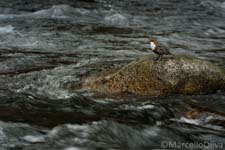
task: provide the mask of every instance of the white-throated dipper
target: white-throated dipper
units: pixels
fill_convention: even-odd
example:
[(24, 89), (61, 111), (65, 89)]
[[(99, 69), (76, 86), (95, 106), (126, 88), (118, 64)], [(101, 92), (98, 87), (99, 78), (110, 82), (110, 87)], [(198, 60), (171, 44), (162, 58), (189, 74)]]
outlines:
[(150, 47), (152, 51), (158, 55), (157, 59), (155, 60), (161, 60), (163, 55), (172, 55), (168, 48), (165, 46), (161, 44), (155, 39), (151, 39), (150, 42)]

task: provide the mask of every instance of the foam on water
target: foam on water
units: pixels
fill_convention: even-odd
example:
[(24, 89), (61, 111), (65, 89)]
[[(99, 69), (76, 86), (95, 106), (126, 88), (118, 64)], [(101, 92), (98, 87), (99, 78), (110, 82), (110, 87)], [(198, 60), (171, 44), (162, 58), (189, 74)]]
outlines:
[(0, 27), (0, 34), (5, 34), (14, 33), (14, 27), (11, 25), (6, 26)]
[(51, 41), (47, 41), (43, 36), (38, 37), (30, 34), (31, 33), (22, 33), (19, 31), (15, 30), (13, 26), (9, 25), (7, 26), (0, 27), (0, 37), (1, 41), (0, 42), (0, 46), (5, 48), (12, 47), (26, 48), (43, 49), (56, 49), (57, 46), (53, 43)]
[(3, 141), (4, 138), (5, 140), (6, 136), (3, 131), (3, 129), (4, 128), (0, 127), (0, 144), (2, 140)]
[(151, 109), (155, 108), (155, 106), (150, 104), (148, 104), (141, 106), (136, 106), (130, 105), (124, 104), (126, 105), (122, 105), (120, 108), (120, 109), (129, 110), (140, 110)]
[(45, 138), (42, 136), (35, 136), (31, 135), (27, 135), (23, 137), (22, 138), (22, 139), (28, 142), (34, 143), (39, 142), (45, 142)]
[[(48, 97), (52, 99), (67, 99), (75, 95), (75, 93), (73, 93), (65, 89), (61, 88), (61, 84), (59, 79), (53, 79), (56, 77), (50, 76), (52, 77), (48, 76), (46, 80), (40, 81), (43, 82), (47, 81), (47, 84), (42, 86), (37, 87), (37, 85), (35, 84), (31, 84), (24, 86), (25, 87), (16, 91), (18, 92), (35, 91), (37, 92), (34, 92), (38, 95), (42, 95), (44, 94)], [(65, 82), (67, 82), (66, 80)]]
[(81, 59), (76, 65), (76, 67), (78, 67), (86, 65), (91, 63), (95, 63), (100, 60), (98, 59), (100, 58), (90, 58), (88, 59)]
[(224, 1), (221, 5), (221, 7), (225, 9), (225, 3)]
[(78, 80), (74, 74), (77, 72), (73, 71), (76, 69), (76, 65), (72, 65), (68, 66), (60, 66), (55, 68), (51, 70), (44, 70), (41, 72), (40, 73), (38, 72), (33, 73), (32, 75), (37, 77), (39, 79), (37, 80), (32, 77), (33, 76), (27, 75), (28, 76), (21, 75), (20, 79), (21, 78), (27, 78), (29, 84), (23, 83), (24, 82), (20, 83), (24, 85), (23, 88), (18, 89), (17, 92), (32, 92), (38, 95), (46, 95), (46, 97), (48, 97), (52, 99), (67, 99), (77, 94), (72, 91), (69, 91), (68, 89), (63, 86), (67, 84), (68, 83), (72, 83), (77, 81)]
[(154, 107), (154, 105), (148, 104), (150, 105), (138, 106), (137, 109), (142, 109), (140, 110), (145, 109), (153, 109)]
[(158, 136), (160, 132), (160, 128), (156, 127), (158, 126), (154, 126), (147, 129), (144, 129), (142, 132), (143, 134), (151, 136)]
[(190, 124), (199, 125), (201, 122), (201, 120), (197, 119), (191, 119), (184, 117), (179, 118), (181, 119), (170, 119), (172, 120), (180, 122), (182, 122)]
[(67, 148), (63, 149), (65, 150), (82, 150), (80, 148), (76, 147), (69, 147)]
[(105, 22), (112, 25), (125, 26), (129, 26), (129, 21), (127, 17), (119, 13), (115, 13), (117, 14), (110, 15), (105, 17)]
[(11, 19), (17, 16), (18, 15), (5, 14), (0, 14), (0, 19)]
[(40, 10), (33, 13), (32, 16), (44, 18), (57, 18), (61, 19), (65, 18), (80, 17), (85, 15), (89, 15), (92, 13), (89, 10), (81, 8), (74, 8), (68, 5), (53, 5), (51, 8), (47, 9)]

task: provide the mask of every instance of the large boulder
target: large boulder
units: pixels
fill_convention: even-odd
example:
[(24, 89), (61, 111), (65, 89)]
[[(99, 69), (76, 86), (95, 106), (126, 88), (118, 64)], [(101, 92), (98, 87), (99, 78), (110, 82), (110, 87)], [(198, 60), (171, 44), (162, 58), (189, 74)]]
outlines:
[(208, 93), (215, 92), (219, 90), (225, 90), (225, 69), (214, 64), (206, 61), (191, 57), (185, 56), (176, 56), (172, 58), (164, 58), (160, 61), (156, 61), (150, 56), (132, 62), (122, 68), (115, 71), (103, 72), (96, 76), (88, 78), (83, 84), (83, 88), (87, 88), (108, 94), (119, 94), (127, 92), (136, 94), (141, 95), (156, 96), (160, 96), (174, 94), (203, 94)]

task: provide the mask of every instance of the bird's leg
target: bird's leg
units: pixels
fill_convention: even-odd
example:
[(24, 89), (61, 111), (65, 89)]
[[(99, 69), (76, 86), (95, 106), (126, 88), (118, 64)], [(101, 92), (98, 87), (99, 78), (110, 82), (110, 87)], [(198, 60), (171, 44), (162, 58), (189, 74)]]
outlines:
[(158, 58), (157, 56), (156, 61), (160, 61), (162, 59), (162, 55), (158, 55)]
[(154, 60), (157, 61), (158, 61), (160, 57), (160, 55), (158, 55), (158, 57)]
[(159, 55), (159, 57), (158, 61), (161, 61), (162, 57), (162, 55)]

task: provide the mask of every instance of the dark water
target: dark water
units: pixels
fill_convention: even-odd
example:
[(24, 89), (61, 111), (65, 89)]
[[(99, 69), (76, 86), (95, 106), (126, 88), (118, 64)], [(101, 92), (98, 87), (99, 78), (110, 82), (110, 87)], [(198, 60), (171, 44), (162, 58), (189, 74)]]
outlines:
[[(86, 150), (93, 149), (100, 150), (105, 149), (112, 150), (119, 149), (123, 150), (127, 149), (142, 150), (170, 147), (163, 147), (163, 142), (193, 143), (202, 143), (207, 142), (216, 143), (208, 149), (225, 149), (225, 94), (219, 91), (215, 94), (191, 96), (174, 95), (166, 97), (142, 97), (131, 95), (123, 95), (116, 97), (97, 97), (90, 91), (74, 87), (87, 77), (103, 70), (122, 66), (139, 57), (150, 54), (146, 51), (149, 37), (157, 38), (171, 49), (172, 53), (179, 54), (192, 55), (196, 57), (214, 62), (225, 67), (225, 0), (113, 0), (109, 1), (99, 0), (50, 0), (46, 1), (32, 0), (1, 0), (0, 5), (0, 143), (0, 150)], [(206, 145), (198, 149), (207, 149)]]

